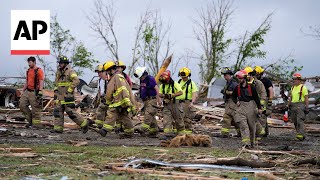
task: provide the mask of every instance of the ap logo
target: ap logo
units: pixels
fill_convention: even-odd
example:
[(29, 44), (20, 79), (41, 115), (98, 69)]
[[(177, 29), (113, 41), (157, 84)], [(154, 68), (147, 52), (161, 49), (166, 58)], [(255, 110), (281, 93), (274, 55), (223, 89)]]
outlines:
[(11, 55), (50, 55), (50, 10), (11, 10)]

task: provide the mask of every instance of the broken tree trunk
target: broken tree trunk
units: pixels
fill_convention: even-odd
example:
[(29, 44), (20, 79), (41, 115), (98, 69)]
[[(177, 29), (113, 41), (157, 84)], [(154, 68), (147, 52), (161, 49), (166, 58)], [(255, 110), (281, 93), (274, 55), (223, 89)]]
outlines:
[(191, 163), (210, 164), (219, 165), (234, 166), (247, 166), (253, 168), (270, 168), (275, 166), (275, 164), (271, 162), (253, 161), (251, 161), (236, 157), (231, 157), (233, 158), (209, 158), (192, 160), (182, 161), (184, 162), (179, 161), (179, 163)]
[(170, 56), (165, 59), (158, 73), (155, 78), (156, 82), (159, 83), (159, 78), (162, 72), (166, 71), (167, 67), (170, 65), (173, 54), (170, 55)]

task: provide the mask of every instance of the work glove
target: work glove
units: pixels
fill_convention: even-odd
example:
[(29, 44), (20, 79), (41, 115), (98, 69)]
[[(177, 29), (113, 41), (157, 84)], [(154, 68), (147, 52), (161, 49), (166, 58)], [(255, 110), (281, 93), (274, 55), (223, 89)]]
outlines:
[(172, 99), (172, 95), (170, 94), (165, 94), (164, 97), (164, 99), (167, 99), (171, 100)]
[(309, 109), (305, 109), (304, 112), (306, 115), (309, 114)]
[[(64, 98), (64, 100), (67, 104), (66, 105), (66, 106), (71, 108), (75, 108), (75, 100), (74, 95), (68, 92)], [(70, 104), (67, 103), (69, 103), (70, 101)], [(71, 103), (72, 102), (74, 103)]]
[(42, 90), (39, 90), (36, 94), (37, 98), (40, 99), (44, 96), (43, 95)]
[(74, 92), (73, 88), (69, 87), (67, 90), (68, 93), (73, 94), (73, 90)]

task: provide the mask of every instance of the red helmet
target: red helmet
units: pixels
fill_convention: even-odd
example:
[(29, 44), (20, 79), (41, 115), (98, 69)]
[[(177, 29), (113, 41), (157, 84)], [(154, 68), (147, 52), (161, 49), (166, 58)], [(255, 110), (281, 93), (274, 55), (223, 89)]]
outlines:
[(248, 75), (248, 74), (245, 70), (241, 70), (239, 71), (235, 74), (238, 79), (245, 79)]
[(293, 79), (300, 79), (301, 81), (302, 77), (300, 73), (296, 73), (294, 74), (293, 75)]
[(169, 70), (165, 70), (167, 71), (162, 72), (159, 78), (160, 81), (163, 82), (169, 82), (171, 78), (171, 74)]

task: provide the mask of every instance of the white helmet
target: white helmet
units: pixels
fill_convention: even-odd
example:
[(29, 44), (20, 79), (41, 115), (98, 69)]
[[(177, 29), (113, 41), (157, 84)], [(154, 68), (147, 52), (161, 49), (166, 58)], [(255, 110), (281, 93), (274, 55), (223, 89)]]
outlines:
[(134, 75), (136, 78), (140, 78), (146, 70), (146, 67), (137, 67), (135, 70)]

